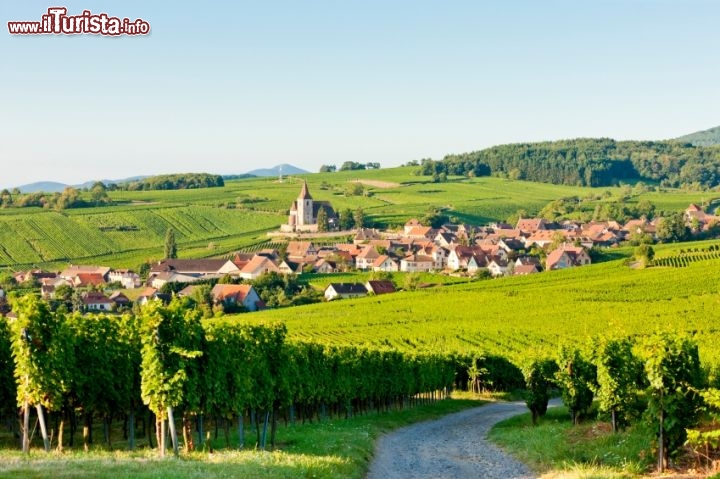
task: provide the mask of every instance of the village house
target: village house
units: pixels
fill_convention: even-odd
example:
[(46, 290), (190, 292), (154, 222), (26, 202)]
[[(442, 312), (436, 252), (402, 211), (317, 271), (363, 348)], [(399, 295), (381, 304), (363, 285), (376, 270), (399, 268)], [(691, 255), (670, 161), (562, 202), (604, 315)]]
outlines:
[(82, 300), (83, 305), (86, 310), (95, 312), (102, 311), (107, 312), (112, 310), (115, 303), (110, 299), (100, 292), (90, 291), (83, 295)]
[(539, 230), (546, 230), (546, 221), (541, 218), (519, 218), (515, 229), (522, 231), (524, 233), (531, 234)]
[(151, 266), (150, 277), (163, 273), (176, 273), (181, 275), (190, 276), (197, 278), (204, 278), (221, 277), (227, 274), (237, 275), (241, 269), (231, 260), (227, 259), (165, 259)]
[(165, 284), (172, 283), (192, 283), (200, 280), (200, 277), (173, 272), (166, 272), (153, 275), (149, 277), (147, 284), (153, 288), (158, 289), (162, 288)]
[(488, 270), (493, 277), (499, 277), (508, 274), (509, 264), (507, 260), (496, 256), (490, 258), (487, 267)]
[(525, 239), (525, 248), (529, 249), (535, 246), (544, 249), (551, 245), (553, 242), (566, 241), (570, 238), (576, 237), (574, 233), (564, 230), (537, 230)]
[(40, 282), (44, 279), (53, 279), (57, 277), (57, 273), (47, 272), (40, 269), (34, 269), (24, 272), (20, 272), (16, 273), (13, 277), (16, 283), (21, 284), (31, 281), (36, 282)]
[(406, 235), (416, 227), (421, 226), (423, 225), (416, 219), (414, 218), (407, 221), (404, 226), (403, 234)]
[(367, 296), (368, 292), (365, 286), (359, 283), (331, 283), (324, 291), (324, 298), (329, 301), (340, 298), (344, 299), (351, 298), (355, 298)]
[(45, 278), (41, 279), (41, 297), (44, 299), (55, 299), (55, 291), (57, 287), (64, 286), (73, 287), (73, 283), (66, 279), (59, 277), (52, 278)]
[(533, 264), (522, 264), (518, 265), (516, 264), (513, 269), (513, 273), (512, 274), (517, 276), (522, 275), (526, 275), (539, 273), (539, 270), (537, 266)]
[(363, 228), (359, 228), (356, 233), (353, 241), (355, 244), (359, 244), (382, 239), (382, 237), (377, 229)]
[(707, 213), (699, 206), (695, 204), (690, 204), (684, 212), (684, 218), (688, 227), (701, 230), (708, 230), (710, 226), (720, 223), (720, 216), (712, 215)]
[(439, 231), (433, 240), (435, 244), (446, 249), (450, 249), (459, 243), (459, 242), (455, 234), (449, 232)]
[(252, 285), (242, 284), (238, 285), (230, 284), (216, 284), (211, 291), (212, 298), (216, 304), (226, 304), (239, 305), (243, 307), (248, 311), (252, 312), (265, 308), (264, 304), (255, 290)]
[(105, 277), (98, 273), (78, 273), (71, 279), (71, 283), (74, 288), (101, 287), (106, 284)]
[(313, 270), (315, 273), (326, 274), (337, 272), (337, 267), (335, 263), (328, 259), (324, 258), (320, 258), (315, 262), (313, 266)]
[(424, 226), (417, 226), (404, 233), (405, 237), (411, 239), (425, 239), (432, 240), (434, 237), (436, 232), (433, 228)]
[(136, 299), (136, 303), (140, 306), (145, 306), (149, 303), (153, 301), (159, 301), (164, 305), (168, 305), (172, 299), (172, 295), (165, 293), (161, 293), (152, 287), (147, 287), (140, 296)]
[(366, 270), (371, 269), (373, 265), (375, 260), (381, 256), (378, 252), (375, 247), (371, 245), (367, 245), (355, 258), (355, 268), (362, 270)]
[(115, 309), (128, 308), (132, 307), (132, 302), (123, 292), (117, 291), (110, 294), (109, 298), (115, 305)]
[(396, 289), (392, 281), (388, 280), (370, 280), (366, 282), (365, 286), (368, 292), (368, 293), (376, 295), (395, 293)]
[(271, 272), (280, 273), (278, 266), (273, 261), (266, 257), (262, 256), (256, 256), (240, 270), (239, 275), (242, 278), (248, 280), (253, 280), (264, 274), (271, 273)]
[(482, 249), (478, 246), (469, 247), (469, 246), (458, 245), (451, 249), (447, 257), (446, 263), (449, 270), (456, 271), (461, 269), (465, 269), (472, 273), (479, 268), (486, 266), (486, 256)]
[(398, 261), (392, 258), (387, 255), (380, 255), (374, 262), (372, 266), (373, 271), (392, 272), (396, 272), (400, 270), (400, 267)]
[(138, 274), (126, 269), (120, 269), (118, 270), (111, 270), (108, 274), (108, 282), (113, 283), (120, 283), (121, 287), (127, 289), (132, 289), (140, 287), (142, 283)]
[(571, 246), (564, 244), (549, 253), (546, 259), (546, 268), (548, 271), (578, 266), (582, 266), (591, 264), (591, 259), (584, 248)]
[(516, 258), (515, 263), (515, 267), (524, 266), (535, 266), (539, 271), (541, 267), (541, 263), (539, 257), (533, 256), (524, 255)]
[(308, 259), (316, 260), (318, 252), (312, 242), (306, 241), (289, 241), (287, 245), (286, 251), (288, 259), (292, 261), (300, 261)]
[(401, 259), (400, 264), (400, 271), (407, 272), (428, 272), (433, 270), (434, 266), (434, 261), (432, 257), (418, 254), (411, 254)]
[(70, 265), (57, 275), (72, 282), (74, 282), (77, 275), (84, 274), (98, 275), (102, 277), (103, 283), (109, 280), (107, 276), (111, 269), (110, 267), (90, 265)]
[(419, 249), (417, 253), (427, 256), (431, 257), (433, 260), (433, 269), (440, 271), (445, 269), (447, 262), (448, 250), (437, 245), (433, 243), (428, 243), (428, 244)]

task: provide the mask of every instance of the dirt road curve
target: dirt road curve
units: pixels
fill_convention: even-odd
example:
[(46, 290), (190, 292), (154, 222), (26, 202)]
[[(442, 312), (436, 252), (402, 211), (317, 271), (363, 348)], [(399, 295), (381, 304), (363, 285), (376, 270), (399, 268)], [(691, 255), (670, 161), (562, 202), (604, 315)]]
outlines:
[(535, 477), (526, 466), (510, 457), (484, 438), (494, 424), (507, 418), (528, 411), (523, 401), (512, 403), (495, 403), (449, 415), (437, 420), (417, 424), (400, 429), (380, 438), (376, 447), (375, 456), (370, 466), (367, 479), (455, 479), (527, 479)]

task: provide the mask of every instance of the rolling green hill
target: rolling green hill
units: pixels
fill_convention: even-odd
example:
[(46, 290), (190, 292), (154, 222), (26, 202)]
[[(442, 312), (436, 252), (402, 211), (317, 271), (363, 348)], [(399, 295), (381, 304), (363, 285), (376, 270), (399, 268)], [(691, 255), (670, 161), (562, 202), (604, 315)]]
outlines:
[[(602, 196), (617, 200), (621, 193), (619, 188), (598, 189), (518, 181), (493, 177), (470, 178), (450, 176), (447, 182), (434, 183), (431, 178), (415, 175), (417, 168), (405, 167), (382, 170), (346, 171), (286, 178), (281, 184), (276, 178), (257, 178), (226, 181), (223, 187), (200, 189), (161, 191), (115, 191), (109, 193), (116, 205), (93, 208), (81, 208), (58, 211), (35, 208), (0, 208), (0, 268), (21, 269), (36, 265), (50, 267), (71, 262), (89, 262), (132, 268), (149, 259), (161, 259), (165, 231), (170, 227), (176, 228), (180, 257), (202, 257), (217, 256), (267, 241), (267, 232), (276, 229), (285, 221), (288, 208), (299, 192), (302, 180), (306, 178), (314, 199), (330, 201), (336, 210), (363, 208), (369, 221), (380, 226), (397, 227), (413, 217), (422, 217), (431, 208), (442, 208), (453, 219), (476, 225), (506, 219), (521, 209), (536, 215), (549, 201), (566, 197)], [(644, 193), (629, 200), (650, 199), (659, 210), (674, 211), (683, 209), (691, 202), (703, 203), (714, 198), (707, 193), (691, 193), (669, 190)], [(346, 196), (349, 187), (359, 180), (364, 186), (364, 196)]]
[(711, 146), (720, 144), (720, 126), (701, 131), (679, 137), (675, 140), (682, 142), (690, 143), (695, 146)]
[[(252, 314), (252, 321), (282, 320), (286, 323), (291, 337), (334, 344), (388, 346), (406, 351), (449, 351), (496, 354), (518, 361), (532, 352), (554, 354), (562, 341), (584, 344), (593, 336), (602, 334), (616, 336), (651, 333), (657, 330), (684, 331), (695, 336), (700, 345), (701, 360), (720, 365), (720, 352), (716, 344), (720, 328), (720, 291), (716, 279), (720, 274), (720, 259), (693, 262), (682, 268), (656, 267), (645, 269), (632, 269), (619, 260), (585, 267), (526, 276), (445, 286), (440, 288), (297, 307), (290, 316), (283, 309)], [(675, 245), (670, 247), (659, 247), (658, 256), (667, 256), (686, 245)]]

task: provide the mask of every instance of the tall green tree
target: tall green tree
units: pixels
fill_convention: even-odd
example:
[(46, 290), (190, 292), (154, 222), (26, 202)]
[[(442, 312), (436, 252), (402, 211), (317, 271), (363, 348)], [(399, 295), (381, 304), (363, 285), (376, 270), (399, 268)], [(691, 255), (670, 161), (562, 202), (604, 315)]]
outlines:
[(13, 205), (13, 198), (11, 193), (7, 189), (3, 189), (0, 193), (0, 207), (4, 207), (2, 208), (8, 207)]
[(329, 229), (329, 220), (327, 212), (325, 208), (322, 205), (319, 209), (316, 221), (317, 221), (318, 232), (327, 232)]
[(341, 210), (339, 214), (339, 222), (341, 230), (351, 230), (355, 226), (355, 222), (353, 213), (351, 209), (347, 208), (348, 209)]
[(164, 247), (164, 255), (165, 259), (173, 259), (177, 258), (177, 247), (175, 235), (175, 232), (173, 228), (169, 228), (166, 233)]
[(675, 242), (684, 241), (689, 235), (689, 228), (686, 227), (684, 217), (682, 213), (676, 213), (663, 218), (660, 220), (656, 230), (656, 236), (660, 242)]
[(111, 203), (110, 197), (107, 192), (107, 188), (105, 184), (99, 181), (92, 186), (90, 191), (92, 202), (97, 206)]
[(361, 228), (365, 226), (365, 214), (363, 209), (359, 207), (354, 211), (353, 215), (354, 225), (357, 228)]

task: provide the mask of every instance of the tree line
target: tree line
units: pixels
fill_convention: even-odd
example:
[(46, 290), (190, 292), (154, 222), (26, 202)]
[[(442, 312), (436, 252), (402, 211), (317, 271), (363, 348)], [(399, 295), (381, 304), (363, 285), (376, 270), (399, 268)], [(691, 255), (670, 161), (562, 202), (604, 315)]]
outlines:
[(89, 192), (89, 199), (83, 196), (82, 192), (76, 188), (69, 186), (65, 188), (62, 193), (57, 192), (53, 193), (41, 192), (23, 194), (17, 189), (10, 191), (6, 189), (0, 191), (0, 207), (4, 208), (15, 207), (19, 208), (30, 207), (39, 207), (47, 209), (63, 210), (70, 208), (75, 208), (112, 205), (112, 201), (108, 194), (108, 188), (101, 182), (97, 182), (88, 190), (83, 190)]
[(423, 158), (417, 171), (421, 175), (432, 176), (439, 182), (448, 175), (473, 176), (477, 177), (491, 175), (520, 180), (579, 186), (609, 186), (630, 181), (645, 181), (669, 187), (710, 188), (720, 185), (720, 146), (701, 147), (675, 141), (617, 141), (610, 139), (574, 139), (549, 142), (509, 144), (472, 152), (446, 155), (441, 162)]
[(220, 187), (224, 187), (224, 181), (222, 176), (205, 173), (189, 173), (185, 174), (175, 174), (154, 176), (134, 181), (129, 183), (117, 185), (117, 189), (131, 191), (156, 190), (167, 190), (190, 189)]

